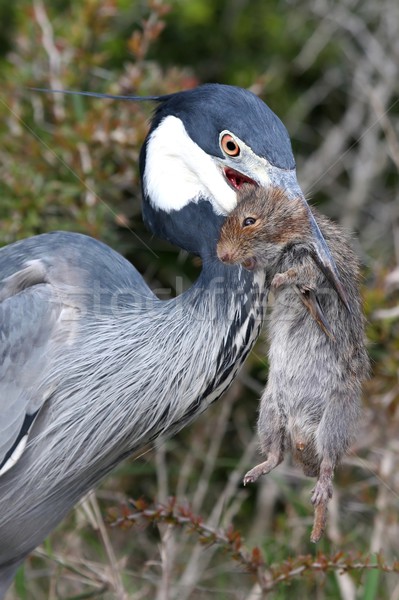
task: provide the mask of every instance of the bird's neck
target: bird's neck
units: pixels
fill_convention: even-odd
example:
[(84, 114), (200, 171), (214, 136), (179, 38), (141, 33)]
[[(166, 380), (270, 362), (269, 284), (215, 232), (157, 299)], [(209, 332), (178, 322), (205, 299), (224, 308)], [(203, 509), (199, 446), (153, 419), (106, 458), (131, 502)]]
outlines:
[(182, 334), (188, 343), (187, 350), (191, 355), (190, 370), (193, 375), (192, 381), (186, 380), (188, 393), (181, 405), (181, 413), (176, 422), (179, 428), (214, 401), (219, 398), (231, 383), (253, 346), (260, 332), (264, 319), (266, 295), (266, 275), (263, 270), (251, 273), (239, 266), (227, 266), (215, 259), (209, 258), (204, 263), (201, 275), (191, 288), (177, 298), (167, 307), (166, 314), (179, 312), (179, 316), (173, 319), (175, 323), (180, 321)]
[[(44, 514), (47, 499), (60, 503), (60, 511), (53, 514), (56, 520), (85, 492), (93, 486), (122, 459), (162, 435), (171, 435), (183, 427), (222, 395), (234, 378), (257, 338), (262, 324), (265, 298), (265, 274), (261, 271), (250, 273), (239, 267), (226, 266), (214, 259), (205, 258), (202, 273), (194, 285), (178, 297), (164, 302), (154, 297), (144, 297), (142, 303), (121, 307), (115, 312), (103, 315), (92, 314), (79, 333), (84, 341), (85, 353), (71, 354), (66, 361), (64, 351), (55, 357), (49, 377), (50, 381), (62, 380), (63, 384), (55, 392), (51, 401), (39, 415), (38, 426), (45, 427), (51, 423), (51, 431), (73, 432), (73, 442), (66, 453), (56, 435), (33, 438), (31, 453), (22, 457), (20, 464), (24, 477), (19, 480), (20, 492), (30, 489), (29, 522), (34, 522), (30, 515)], [(35, 469), (24, 469), (24, 459), (35, 461)], [(49, 487), (46, 476), (50, 467), (55, 477)], [(81, 377), (84, 373), (85, 393), (81, 395)]]
[(210, 248), (209, 255), (202, 254), (203, 266), (200, 276), (194, 284), (182, 295), (181, 299), (187, 307), (191, 306), (208, 318), (209, 322), (221, 323), (230, 322), (236, 313), (240, 313), (244, 318), (250, 313), (258, 310), (258, 305), (263, 305), (265, 297), (265, 273), (261, 271), (250, 272), (238, 265), (226, 265), (219, 261)]
[(195, 255), (200, 255), (206, 262), (216, 256), (216, 245), (219, 237), (219, 233), (225, 217), (215, 213), (210, 201), (202, 198), (191, 201), (179, 210), (165, 211), (154, 208), (149, 198), (144, 196), (142, 208), (144, 222), (147, 226), (156, 236), (166, 240), (179, 247)]

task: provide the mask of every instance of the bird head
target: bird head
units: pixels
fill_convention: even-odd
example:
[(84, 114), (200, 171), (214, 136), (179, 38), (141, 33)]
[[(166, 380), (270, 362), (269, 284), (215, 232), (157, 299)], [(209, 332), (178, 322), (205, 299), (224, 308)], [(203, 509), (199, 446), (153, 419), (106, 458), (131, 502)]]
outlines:
[(297, 215), (301, 212), (308, 228), (317, 262), (331, 280), (338, 281), (336, 268), (326, 243), (316, 223), (297, 182), (294, 159), (288, 132), (280, 120), (263, 101), (250, 91), (229, 85), (207, 84), (194, 89), (158, 98), (158, 105), (140, 157), (140, 162), (143, 190), (143, 217), (147, 225), (154, 233), (187, 250), (203, 257), (215, 257), (220, 228), (226, 216), (235, 208), (244, 187), (268, 189), (275, 185), (284, 191), (282, 202), (292, 209), (291, 203), (295, 202)]
[(143, 187), (143, 214), (145, 222), (154, 233), (192, 252), (203, 255), (215, 250), (219, 230), (224, 217), (232, 211), (237, 204), (237, 192), (245, 185), (268, 187), (276, 180), (283, 179), (291, 190), (297, 193), (299, 189), (295, 175), (295, 163), (288, 134), (283, 124), (269, 108), (259, 98), (249, 91), (231, 86), (215, 84), (207, 84), (197, 88), (160, 98), (147, 138), (142, 150), (140, 163)]
[(251, 92), (237, 87), (218, 84), (205, 84), (194, 89), (163, 96), (124, 96), (87, 92), (30, 88), (36, 91), (90, 96), (132, 101), (152, 101), (158, 103), (140, 157), (140, 167), (143, 190), (143, 219), (153, 233), (203, 258), (215, 259), (220, 228), (225, 218), (237, 205), (238, 194), (244, 185), (267, 189), (275, 185), (284, 190), (287, 204), (296, 198), (304, 207), (311, 232), (315, 260), (329, 278), (338, 280), (336, 268), (326, 243), (300, 189), (296, 178), (295, 163), (287, 130), (279, 119), (264, 102)]

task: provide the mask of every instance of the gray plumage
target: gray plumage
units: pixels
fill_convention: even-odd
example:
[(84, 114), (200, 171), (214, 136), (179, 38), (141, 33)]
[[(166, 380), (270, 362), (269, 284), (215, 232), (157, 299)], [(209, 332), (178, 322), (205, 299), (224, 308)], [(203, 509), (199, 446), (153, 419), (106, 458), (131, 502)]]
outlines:
[[(30, 266), (21, 268), (31, 270), (33, 280), (40, 271), (43, 279), (23, 288), (12, 285), (19, 280), (21, 271), (5, 281), (5, 288), (16, 292), (1, 303), (1, 334), (9, 340), (5, 352), (7, 359), (2, 364), (2, 383), (8, 392), (5, 398), (14, 412), (13, 423), (22, 415), (39, 409), (39, 400), (45, 404), (33, 427), (28, 448), (16, 465), (0, 478), (0, 493), (3, 509), (0, 514), (0, 563), (11, 557), (17, 561), (36, 546), (77, 500), (122, 459), (161, 434), (169, 434), (177, 430), (202, 411), (226, 389), (257, 336), (262, 323), (264, 275), (257, 277), (251, 282), (240, 269), (226, 275), (231, 284), (253, 292), (251, 314), (237, 313), (236, 298), (232, 296), (216, 303), (210, 283), (204, 296), (201, 279), (182, 297), (166, 302), (158, 300), (129, 263), (99, 242), (74, 234), (60, 233), (47, 235), (10, 246), (0, 251), (1, 265), (17, 265), (22, 249), (31, 256)], [(225, 347), (232, 326), (241, 328), (249, 334), (241, 347)], [(227, 364), (233, 367), (225, 379), (217, 362), (224, 350)], [(32, 316), (26, 338), (27, 326), (23, 320), (26, 313)], [(6, 528), (10, 521), (18, 521), (18, 528)], [(213, 324), (218, 323), (218, 337), (214, 333)], [(131, 330), (133, 322), (135, 326), (134, 337)]]
[[(234, 87), (210, 84), (197, 89), (152, 99), (158, 103), (139, 161), (143, 186), (143, 218), (153, 233), (202, 257), (203, 269), (197, 282), (176, 300), (159, 301), (130, 262), (100, 242), (79, 234), (56, 232), (20, 241), (0, 250), (0, 383), (1, 405), (0, 434), (0, 594), (2, 598), (19, 563), (38, 545), (80, 498), (92, 488), (121, 460), (161, 436), (173, 434), (207, 408), (229, 385), (254, 344), (262, 325), (267, 284), (264, 272), (223, 265), (216, 257), (216, 243), (224, 218), (237, 204), (237, 193), (245, 183), (263, 188), (276, 181), (286, 189), (287, 201), (300, 195), (289, 137), (281, 121), (251, 92)], [(333, 273), (334, 265), (329, 250), (310, 213), (307, 217), (316, 253), (327, 272)], [(237, 151), (232, 156), (223, 141), (226, 135), (233, 140)]]
[(258, 423), (258, 432), (262, 453), (267, 459), (246, 474), (243, 482), (248, 483), (273, 470), (283, 459), (286, 451), (291, 451), (306, 475), (318, 478), (312, 497), (316, 510), (312, 541), (318, 541), (324, 529), (327, 504), (332, 494), (332, 478), (334, 469), (353, 441), (359, 416), (361, 387), (368, 373), (368, 357), (365, 349), (364, 324), (359, 291), (359, 264), (347, 237), (339, 227), (315, 211), (314, 216), (331, 251), (342, 283), (350, 300), (350, 312), (345, 307), (312, 258), (312, 241), (307, 239), (309, 228), (303, 207), (294, 201), (289, 204), (284, 201), (284, 193), (279, 189), (266, 191), (247, 192), (222, 227), (218, 250), (219, 256), (226, 262), (246, 264), (250, 268), (265, 268), (275, 297), (269, 321), (269, 373), (267, 385), (261, 399)]

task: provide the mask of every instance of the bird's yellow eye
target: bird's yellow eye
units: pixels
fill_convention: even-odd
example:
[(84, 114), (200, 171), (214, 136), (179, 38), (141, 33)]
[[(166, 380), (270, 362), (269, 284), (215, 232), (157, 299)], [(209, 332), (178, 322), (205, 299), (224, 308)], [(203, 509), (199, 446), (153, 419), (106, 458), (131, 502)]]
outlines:
[(222, 137), (220, 142), (222, 150), (224, 151), (224, 153), (230, 156), (235, 157), (239, 155), (240, 153), (240, 148), (238, 144), (234, 138), (229, 134), (225, 133)]

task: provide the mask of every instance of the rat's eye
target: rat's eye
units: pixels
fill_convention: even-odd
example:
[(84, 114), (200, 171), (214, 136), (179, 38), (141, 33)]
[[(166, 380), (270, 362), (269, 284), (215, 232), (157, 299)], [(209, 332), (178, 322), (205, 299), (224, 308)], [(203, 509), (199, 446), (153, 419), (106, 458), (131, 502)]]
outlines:
[(237, 157), (240, 153), (240, 148), (238, 144), (234, 138), (230, 134), (226, 133), (221, 138), (220, 143), (221, 147), (225, 154), (233, 157)]
[(242, 224), (244, 228), (245, 227), (250, 226), (256, 223), (256, 219), (252, 217), (248, 217), (244, 219)]

